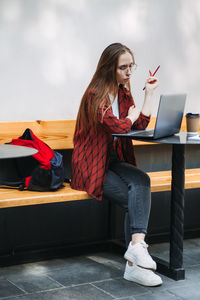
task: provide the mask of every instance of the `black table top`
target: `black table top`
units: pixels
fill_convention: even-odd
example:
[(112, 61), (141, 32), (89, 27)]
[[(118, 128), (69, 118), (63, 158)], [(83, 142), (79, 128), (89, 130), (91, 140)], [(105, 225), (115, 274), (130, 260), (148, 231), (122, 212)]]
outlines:
[(30, 156), (37, 153), (38, 151), (36, 149), (22, 146), (18, 146), (9, 144), (0, 144), (0, 159), (15, 158), (25, 157)]
[(158, 139), (140, 138), (133, 136), (129, 136), (125, 134), (119, 135), (121, 134), (117, 134), (118, 138), (119, 136), (124, 137), (128, 137), (132, 139), (146, 142), (153, 143), (173, 144), (200, 144), (200, 137), (199, 139), (194, 137), (195, 136), (191, 137), (187, 132), (179, 132), (179, 133), (172, 136), (162, 138)]

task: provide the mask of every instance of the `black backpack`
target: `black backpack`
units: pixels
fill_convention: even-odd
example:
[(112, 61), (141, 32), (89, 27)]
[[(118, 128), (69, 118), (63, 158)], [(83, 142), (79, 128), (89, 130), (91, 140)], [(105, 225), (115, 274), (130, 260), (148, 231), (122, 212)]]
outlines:
[(62, 154), (56, 151), (54, 151), (45, 143), (34, 135), (31, 129), (26, 129), (22, 136), (16, 139), (13, 139), (10, 144), (15, 145), (24, 146), (34, 148), (39, 151), (31, 157), (31, 164), (22, 164), (22, 159), (15, 159), (15, 166), (20, 179), (16, 181), (10, 181), (0, 179), (0, 184), (10, 186), (17, 187), (21, 190), (25, 189), (37, 191), (44, 191), (55, 190), (62, 186), (65, 179), (64, 171), (63, 160)]

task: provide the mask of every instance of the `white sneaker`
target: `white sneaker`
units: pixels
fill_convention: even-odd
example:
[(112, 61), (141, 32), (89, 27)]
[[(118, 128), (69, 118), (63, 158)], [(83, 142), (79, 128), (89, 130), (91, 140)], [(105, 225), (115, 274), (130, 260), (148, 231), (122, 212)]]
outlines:
[(124, 279), (129, 280), (127, 281), (132, 281), (136, 283), (140, 284), (144, 286), (157, 286), (162, 284), (163, 283), (161, 277), (157, 275), (152, 271), (147, 269), (142, 268), (134, 264), (132, 265), (134, 266), (129, 266), (127, 261), (124, 275)]
[(147, 249), (148, 245), (143, 241), (140, 242), (133, 245), (130, 243), (127, 250), (124, 255), (124, 258), (129, 261), (137, 265), (138, 266), (148, 269), (156, 270), (157, 266), (155, 261), (153, 260), (149, 254)]

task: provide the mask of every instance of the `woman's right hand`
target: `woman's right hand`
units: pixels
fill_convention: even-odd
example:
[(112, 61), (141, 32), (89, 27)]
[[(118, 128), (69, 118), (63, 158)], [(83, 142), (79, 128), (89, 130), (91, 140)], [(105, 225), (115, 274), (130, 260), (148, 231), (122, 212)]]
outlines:
[(140, 110), (133, 105), (129, 108), (128, 112), (128, 116), (127, 116), (132, 122), (133, 123), (137, 120), (140, 114)]

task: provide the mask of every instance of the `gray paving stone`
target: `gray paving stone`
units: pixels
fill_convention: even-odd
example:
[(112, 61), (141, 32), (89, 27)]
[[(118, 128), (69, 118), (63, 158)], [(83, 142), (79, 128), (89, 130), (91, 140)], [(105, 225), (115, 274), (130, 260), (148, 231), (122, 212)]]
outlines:
[(104, 266), (113, 267), (120, 270), (124, 271), (125, 267), (125, 265), (126, 261), (122, 255), (120, 256), (114, 253), (112, 253), (106, 252), (108, 253), (103, 252), (105, 253), (101, 253), (91, 254), (86, 257), (88, 258), (92, 261), (94, 261), (104, 265)]
[(186, 270), (186, 279), (191, 282), (193, 283), (200, 282), (200, 263), (199, 265), (191, 266), (193, 267), (188, 267)]
[(13, 274), (24, 275), (46, 274), (50, 271), (57, 271), (61, 269), (64, 269), (73, 264), (73, 265), (77, 263), (80, 264), (82, 261), (85, 262), (91, 263), (91, 260), (89, 258), (82, 256), (78, 256), (76, 257), (69, 258), (63, 259), (55, 259), (44, 261), (32, 263), (17, 265), (6, 267), (1, 267), (0, 270), (0, 279), (5, 279), (9, 278), (9, 276)]
[(161, 259), (163, 259), (167, 261), (169, 260), (169, 243), (160, 243), (162, 244), (158, 244), (150, 245), (148, 249), (148, 250), (151, 255), (156, 256)]
[[(163, 284), (157, 287), (151, 288), (150, 289), (151, 293), (152, 291), (152, 290), (157, 293), (163, 292), (164, 291), (175, 286), (175, 287), (178, 286), (180, 287), (185, 286), (185, 280), (176, 281), (167, 277), (164, 276), (164, 275), (157, 273), (162, 279), (163, 280)], [(188, 285), (192, 284), (189, 281)]]
[(81, 262), (76, 262), (76, 264), (72, 264), (67, 267), (67, 268), (59, 270), (59, 272), (50, 272), (49, 271), (48, 276), (52, 278), (58, 282), (66, 286), (75, 285), (103, 280), (104, 280), (117, 277), (122, 277), (123, 271), (116, 268), (103, 265), (104, 264), (97, 263), (93, 261), (87, 262), (89, 261), (83, 261)]
[(55, 259), (44, 261), (32, 263), (23, 264), (14, 266), (4, 267), (0, 268), (0, 279), (5, 279), (9, 278), (9, 276), (14, 274), (19, 275), (26, 276), (28, 275), (45, 274), (50, 271), (54, 271), (62, 269), (64, 269), (70, 265), (76, 263), (76, 262), (87, 261), (91, 261), (83, 256), (79, 256), (81, 257), (77, 257), (62, 259)]
[(151, 254), (152, 252), (161, 253), (165, 251), (168, 251), (169, 249), (169, 243), (158, 243), (160, 244), (155, 244), (149, 245), (149, 246), (148, 250)]
[[(134, 297), (128, 297), (124, 298), (119, 298), (119, 300), (136, 300), (136, 298)], [(118, 300), (117, 297), (116, 300)]]
[(193, 239), (188, 239), (184, 240), (184, 247), (188, 249), (190, 248), (192, 249), (195, 247), (193, 246), (200, 247), (200, 238), (195, 238)]
[(110, 294), (117, 298), (128, 297), (137, 295), (142, 294), (144, 294), (148, 292), (148, 288), (144, 287), (132, 282), (130, 282), (121, 278), (120, 279), (106, 280), (107, 281), (93, 283), (93, 285)]
[(29, 293), (47, 290), (58, 288), (63, 286), (50, 278), (44, 275), (32, 275), (24, 276), (12, 275), (14, 276), (10, 276), (10, 282), (11, 282), (19, 288)]
[(165, 300), (180, 300), (181, 298), (174, 295), (167, 291), (157, 292), (158, 291), (153, 292), (155, 291), (151, 292), (150, 292), (144, 295), (136, 296), (135, 295), (135, 300), (162, 300), (160, 299)]
[(190, 256), (194, 256), (195, 255), (198, 260), (199, 261), (200, 261), (199, 257), (200, 253), (200, 249), (199, 246), (195, 245), (197, 244), (192, 244), (192, 247), (190, 244), (190, 247), (185, 247), (184, 249), (184, 253)]
[(110, 300), (114, 299), (113, 297), (109, 295), (89, 284), (85, 284), (87, 285), (83, 285), (72, 287), (64, 288), (56, 290), (45, 292), (30, 294), (22, 296), (17, 298), (13, 298), (12, 300)]
[[(195, 300), (200, 299), (200, 295), (198, 290), (200, 279), (200, 239), (193, 239), (184, 241), (184, 264), (186, 271), (186, 280), (175, 281), (162, 275), (163, 285), (155, 288), (143, 287), (123, 279), (123, 274), (125, 265), (125, 261), (122, 256), (115, 253), (104, 252), (91, 254), (89, 255), (76, 257), (56, 259), (4, 268), (0, 268), (0, 299), (21, 300), (52, 300), (56, 299), (63, 300), (67, 299), (74, 300), (118, 299), (123, 300), (154, 300), (161, 299), (166, 300), (168, 299), (173, 300), (180, 299)], [(163, 258), (167, 257), (168, 253), (168, 243), (149, 246), (150, 253), (154, 253)]]
[(24, 292), (8, 281), (3, 279), (1, 280), (0, 281), (0, 299), (4, 299), (6, 297), (10, 297), (24, 294)]
[[(186, 239), (184, 242), (183, 261), (183, 267), (185, 268), (192, 265), (200, 264), (200, 249), (199, 244), (200, 242), (195, 242), (191, 240), (187, 241)], [(163, 243), (159, 244), (149, 245), (149, 251), (151, 254), (167, 261), (169, 261), (169, 243)]]
[(75, 257), (70, 257), (58, 259), (54, 259), (45, 261), (37, 262), (38, 263), (29, 264), (29, 269), (31, 269), (31, 272), (35, 274), (45, 274), (49, 272), (50, 271), (58, 271), (62, 269), (64, 269), (73, 264), (80, 263), (83, 261), (87, 261), (89, 262), (91, 261), (84, 256), (77, 256)]
[(25, 276), (28, 272), (27, 271), (27, 266), (29, 264), (25, 265), (27, 264), (22, 265), (24, 264), (20, 265), (5, 267), (0, 267), (0, 279), (7, 279), (8, 275), (13, 274), (19, 274), (19, 276), (24, 274)]
[(180, 297), (182, 299), (191, 300), (195, 300), (200, 299), (200, 291), (199, 284), (192, 284), (189, 286), (182, 287), (180, 288), (178, 287), (170, 288), (168, 291), (174, 295)]
[(117, 300), (136, 300), (136, 298), (132, 296), (133, 297), (127, 297), (123, 298), (125, 297), (121, 298), (114, 298)]
[(200, 264), (200, 260), (199, 257), (197, 258), (198, 257), (196, 256), (200, 256), (200, 252), (198, 255), (196, 255), (188, 254), (184, 253), (183, 258), (183, 266), (185, 269), (191, 266), (196, 266), (194, 265)]

